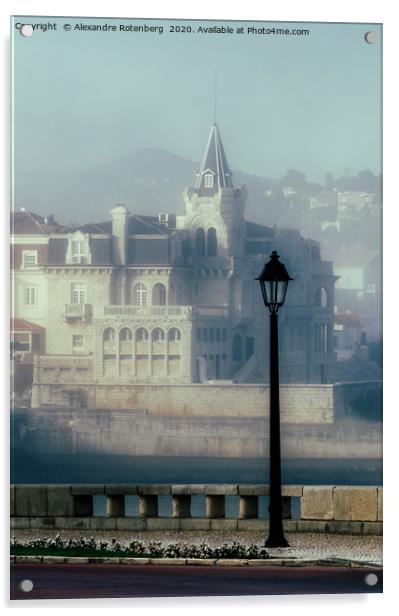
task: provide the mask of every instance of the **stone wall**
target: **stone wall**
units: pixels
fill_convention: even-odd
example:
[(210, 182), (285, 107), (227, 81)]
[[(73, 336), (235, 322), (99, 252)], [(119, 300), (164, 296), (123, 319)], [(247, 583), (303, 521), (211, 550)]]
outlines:
[[(88, 383), (83, 376), (86, 374), (83, 359), (75, 358), (68, 371), (57, 365), (56, 360), (52, 362), (58, 374), (53, 371), (50, 383), (42, 382), (33, 386), (32, 407), (38, 408), (45, 404), (65, 407), (68, 391), (81, 391), (85, 407), (96, 409), (135, 410), (146, 409), (150, 413), (156, 415), (197, 417), (263, 417), (269, 413), (269, 386), (229, 384), (221, 384), (159, 385), (155, 384), (119, 385)], [(334, 422), (334, 385), (282, 385), (280, 392), (282, 422), (321, 424)], [(41, 370), (44, 378), (47, 370), (53, 370), (50, 366)], [(54, 383), (54, 376), (59, 381)]]
[[(13, 438), (14, 446), (22, 450), (44, 454), (93, 454), (98, 455), (216, 457), (247, 458), (265, 458), (269, 451), (269, 428), (267, 415), (263, 417), (157, 416), (149, 413), (145, 410), (119, 410), (75, 409), (47, 407), (28, 411), (14, 410), (13, 417), (14, 434)], [(382, 432), (380, 423), (344, 418), (333, 424), (305, 424), (283, 423), (281, 427), (281, 448), (283, 458), (378, 459), (382, 457)]]
[[(258, 518), (258, 497), (269, 495), (269, 485), (223, 485), (211, 484), (163, 485), (46, 485), (11, 485), (10, 501), (11, 529), (52, 529), (113, 530), (262, 530), (267, 528), (268, 520)], [(383, 489), (379, 487), (333, 486), (282, 486), (282, 497), (284, 525), (286, 531), (382, 535), (382, 507)], [(200, 496), (205, 499), (205, 514), (199, 518), (191, 517), (191, 495)], [(171, 497), (172, 512), (169, 517), (158, 517), (158, 499), (159, 495)], [(234, 496), (239, 499), (236, 517), (225, 519), (225, 496)], [(126, 516), (126, 496), (135, 496), (138, 500), (138, 516)], [(94, 497), (101, 497), (106, 499), (106, 511), (104, 516), (94, 516)], [(300, 517), (293, 520), (291, 502), (292, 498), (300, 498)]]
[(357, 382), (337, 383), (334, 387), (334, 411), (336, 417), (348, 416), (357, 417), (361, 417), (367, 419), (382, 420), (382, 398), (383, 392), (382, 381), (363, 381)]

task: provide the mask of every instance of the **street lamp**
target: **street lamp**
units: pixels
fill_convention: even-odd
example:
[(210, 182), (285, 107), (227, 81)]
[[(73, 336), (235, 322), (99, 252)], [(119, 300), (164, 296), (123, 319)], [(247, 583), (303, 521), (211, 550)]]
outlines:
[(281, 473), (280, 430), (279, 385), (278, 327), (278, 309), (283, 306), (289, 281), (293, 280), (289, 275), (283, 263), (279, 262), (279, 256), (276, 251), (272, 251), (269, 262), (265, 264), (260, 274), (255, 280), (259, 280), (265, 306), (269, 309), (270, 315), (270, 438), (270, 466), (269, 470), (270, 476), (269, 527), (269, 534), (265, 547), (288, 547), (288, 543), (284, 536), (282, 520)]

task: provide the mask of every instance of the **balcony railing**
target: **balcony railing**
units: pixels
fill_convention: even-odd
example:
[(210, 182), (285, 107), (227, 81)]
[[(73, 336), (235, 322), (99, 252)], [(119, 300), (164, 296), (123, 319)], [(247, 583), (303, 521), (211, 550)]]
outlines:
[(78, 303), (73, 303), (69, 304), (64, 304), (64, 317), (66, 320), (73, 319), (81, 319), (85, 320), (89, 317), (90, 313), (90, 307), (88, 304)]
[(229, 317), (229, 310), (228, 306), (199, 306), (195, 308), (195, 316), (206, 317)]
[(112, 305), (108, 306), (104, 306), (101, 317), (108, 318), (124, 318), (143, 319), (154, 318), (187, 319), (192, 316), (192, 307), (183, 305), (169, 306), (143, 306), (121, 305)]
[(208, 269), (223, 270), (229, 270), (233, 269), (234, 263), (233, 258), (226, 256), (194, 256), (192, 259), (192, 263), (193, 267)]

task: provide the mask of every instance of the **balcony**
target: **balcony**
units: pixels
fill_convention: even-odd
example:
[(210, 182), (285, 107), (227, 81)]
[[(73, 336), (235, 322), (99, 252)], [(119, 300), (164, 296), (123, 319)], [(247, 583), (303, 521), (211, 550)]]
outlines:
[(146, 320), (150, 319), (175, 320), (186, 320), (192, 318), (192, 307), (187, 305), (150, 306), (116, 305), (104, 306), (99, 310), (95, 309), (95, 318), (116, 319)]
[(229, 317), (229, 310), (228, 306), (197, 306), (195, 309), (195, 316), (200, 317)]
[(89, 320), (91, 313), (91, 306), (88, 304), (82, 304), (77, 303), (73, 304), (64, 304), (64, 320), (67, 321), (81, 320), (85, 321)]
[(232, 306), (232, 315), (233, 319), (240, 321), (245, 320), (249, 320), (253, 318), (254, 314), (253, 304), (246, 303), (248, 304), (237, 304)]

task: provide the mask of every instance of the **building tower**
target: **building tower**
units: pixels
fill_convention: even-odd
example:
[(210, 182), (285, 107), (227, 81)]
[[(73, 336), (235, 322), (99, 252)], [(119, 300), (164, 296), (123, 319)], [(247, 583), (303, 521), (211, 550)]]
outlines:
[(211, 128), (209, 136), (194, 186), (190, 188), (183, 193), (186, 209), (186, 215), (179, 218), (180, 228), (189, 229), (195, 256), (200, 257), (228, 256), (237, 257), (244, 255), (245, 239), (245, 227), (244, 208), (246, 197), (245, 187), (234, 189), (232, 179), (232, 173), (229, 167), (223, 146), (218, 126), (215, 122)]

